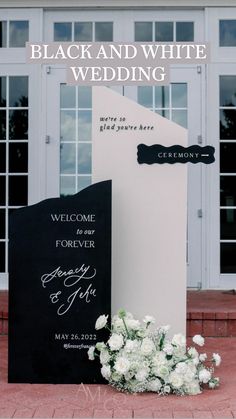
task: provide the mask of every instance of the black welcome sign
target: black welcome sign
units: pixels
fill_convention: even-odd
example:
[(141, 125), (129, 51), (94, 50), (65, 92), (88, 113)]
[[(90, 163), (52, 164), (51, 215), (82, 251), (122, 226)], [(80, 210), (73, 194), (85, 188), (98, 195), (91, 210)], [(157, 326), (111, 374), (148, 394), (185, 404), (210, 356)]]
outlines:
[(167, 147), (159, 144), (155, 144), (150, 146), (144, 144), (140, 144), (138, 147), (137, 159), (139, 164), (155, 164), (153, 163), (162, 164), (167, 163), (171, 164), (178, 163), (185, 163), (189, 162), (194, 164), (199, 163), (210, 164), (214, 162), (215, 160), (214, 154), (215, 150), (213, 146), (208, 146), (202, 147), (198, 145), (194, 145), (187, 147), (185, 147), (178, 145)]
[(106, 331), (95, 331), (94, 325), (98, 315), (111, 312), (111, 181), (104, 181), (93, 185), (70, 197), (49, 199), (38, 204), (15, 211), (10, 220), (9, 267), (9, 382), (46, 383), (102, 383), (99, 365), (88, 360), (87, 353), (89, 346), (108, 337)]

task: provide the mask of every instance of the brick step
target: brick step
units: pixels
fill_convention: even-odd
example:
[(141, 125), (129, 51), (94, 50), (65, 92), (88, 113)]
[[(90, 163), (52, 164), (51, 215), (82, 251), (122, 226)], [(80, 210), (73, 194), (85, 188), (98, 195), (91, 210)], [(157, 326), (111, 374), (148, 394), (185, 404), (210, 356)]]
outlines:
[(203, 335), (205, 337), (236, 337), (236, 312), (195, 312), (187, 312), (187, 336), (191, 337), (197, 334)]

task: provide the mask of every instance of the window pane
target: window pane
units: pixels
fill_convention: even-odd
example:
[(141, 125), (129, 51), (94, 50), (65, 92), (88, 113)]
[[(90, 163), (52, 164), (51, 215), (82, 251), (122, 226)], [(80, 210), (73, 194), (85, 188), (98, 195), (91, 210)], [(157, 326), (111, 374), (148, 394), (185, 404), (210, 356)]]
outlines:
[(225, 106), (227, 107), (232, 106), (236, 106), (236, 76), (220, 76), (220, 106)]
[(236, 20), (220, 20), (219, 24), (220, 30), (220, 46), (223, 47), (227, 47), (236, 46)]
[(78, 89), (78, 107), (81, 108), (92, 108), (92, 91), (91, 87), (83, 86), (79, 86)]
[(84, 41), (91, 42), (92, 40), (92, 22), (76, 22), (74, 26), (75, 35), (74, 36), (74, 40), (78, 42)]
[(187, 128), (187, 110), (173, 110), (172, 113), (172, 121), (180, 125), (185, 128)]
[(173, 83), (171, 84), (172, 92), (172, 107), (175, 108), (187, 108), (187, 84), (185, 83)]
[(61, 111), (61, 124), (60, 135), (61, 141), (76, 141), (76, 112), (74, 111), (65, 110)]
[(228, 139), (226, 140), (236, 139), (236, 110), (230, 109), (224, 109), (220, 110), (220, 139)]
[(0, 77), (0, 107), (6, 107), (6, 77)]
[(60, 179), (60, 194), (61, 196), (65, 196), (72, 195), (76, 193), (75, 184), (75, 176), (61, 176)]
[(91, 185), (92, 181), (92, 180), (91, 176), (79, 176), (78, 179), (78, 192), (87, 187)]
[(155, 25), (155, 41), (160, 42), (172, 42), (173, 40), (173, 22), (156, 22)]
[(135, 41), (138, 42), (152, 42), (153, 39), (152, 34), (152, 22), (135, 22)]
[(169, 86), (157, 86), (159, 87), (155, 87), (155, 107), (158, 108), (164, 108), (169, 107)]
[(76, 153), (75, 144), (70, 144), (62, 143), (60, 147), (61, 151), (60, 156), (60, 161), (61, 165), (60, 168), (61, 173), (70, 174), (74, 174), (76, 169)]
[(231, 143), (233, 144), (227, 143), (221, 143), (220, 146), (220, 169), (221, 173), (236, 173), (236, 157), (235, 159), (236, 151), (236, 143)]
[(12, 47), (25, 47), (25, 43), (28, 42), (29, 38), (29, 22), (27, 21), (10, 21), (9, 24), (9, 46)]
[(9, 146), (9, 172), (14, 173), (27, 173), (28, 169), (28, 144), (26, 143), (10, 143)]
[(99, 41), (103, 42), (107, 41), (112, 42), (113, 40), (113, 23), (111, 22), (96, 22), (95, 25), (95, 41)]
[(224, 209), (222, 210), (221, 211), (221, 218), (220, 222), (221, 228), (221, 239), (224, 240), (231, 240), (236, 239), (236, 210), (232, 209)]
[(68, 41), (72, 41), (72, 23), (70, 22), (61, 22), (59, 23), (54, 23), (54, 41), (61, 41), (59, 42)]
[(92, 112), (90, 111), (79, 111), (78, 120), (78, 137), (79, 141), (90, 141), (91, 139), (91, 132), (92, 116)]
[(60, 104), (61, 108), (75, 108), (75, 87), (73, 86), (68, 86), (64, 84), (61, 84), (60, 93)]
[(143, 106), (150, 108), (154, 107), (153, 106), (153, 90), (152, 86), (139, 86), (138, 89), (138, 103)]
[(9, 77), (9, 107), (28, 107), (28, 77), (26, 76), (19, 76), (15, 77)]
[(0, 204), (1, 206), (5, 206), (6, 204), (6, 177), (4, 176), (0, 176)]
[(236, 176), (221, 176), (220, 179), (220, 205), (223, 206), (236, 206)]
[(4, 143), (0, 143), (0, 171), (1, 173), (5, 173), (6, 171), (6, 144)]
[(170, 118), (169, 111), (170, 110), (156, 110), (155, 112), (162, 116), (163, 117), (167, 118), (168, 120)]
[(0, 272), (5, 272), (5, 244), (4, 242), (0, 242)]
[(9, 176), (9, 205), (12, 206), (20, 206), (27, 205), (28, 201), (28, 180), (27, 176)]
[(221, 243), (221, 273), (235, 273), (236, 271), (236, 259), (235, 254), (236, 256), (236, 243)]
[(192, 22), (176, 22), (176, 41), (179, 42), (189, 42), (194, 41), (194, 23)]
[(6, 111), (4, 110), (0, 110), (0, 140), (5, 140), (6, 138)]
[(7, 47), (7, 22), (5, 21), (0, 21), (0, 48)]
[(15, 140), (13, 139), (20, 140), (24, 140), (28, 139), (28, 110), (10, 110), (9, 113), (9, 138)]
[(91, 164), (91, 144), (78, 144), (78, 173), (81, 174), (90, 174), (92, 169)]
[(1, 209), (0, 210), (0, 239), (5, 239), (6, 232), (5, 229), (5, 210)]

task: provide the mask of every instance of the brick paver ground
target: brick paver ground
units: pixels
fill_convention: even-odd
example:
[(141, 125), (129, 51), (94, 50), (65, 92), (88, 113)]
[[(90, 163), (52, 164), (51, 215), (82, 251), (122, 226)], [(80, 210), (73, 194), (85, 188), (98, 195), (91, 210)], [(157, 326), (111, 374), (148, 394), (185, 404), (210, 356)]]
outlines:
[(154, 394), (125, 395), (105, 385), (51, 385), (7, 384), (7, 336), (0, 336), (0, 418), (98, 418), (216, 418), (236, 418), (236, 338), (207, 338), (205, 350), (219, 352), (223, 358), (222, 366), (217, 370), (221, 380), (221, 387), (216, 390), (207, 390), (199, 396), (180, 397), (174, 396), (160, 397)]

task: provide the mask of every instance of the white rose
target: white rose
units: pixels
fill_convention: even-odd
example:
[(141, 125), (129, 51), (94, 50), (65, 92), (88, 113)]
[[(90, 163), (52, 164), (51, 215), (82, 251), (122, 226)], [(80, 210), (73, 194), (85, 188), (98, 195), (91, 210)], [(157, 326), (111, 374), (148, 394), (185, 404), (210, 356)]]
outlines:
[(163, 350), (166, 354), (170, 356), (171, 355), (173, 354), (173, 345), (172, 347), (171, 343), (166, 343), (163, 348)]
[(164, 325), (163, 327), (162, 325), (159, 329), (159, 333), (164, 334), (162, 333), (167, 334), (170, 329), (170, 325)]
[(87, 354), (88, 352), (88, 356), (89, 360), (94, 360), (95, 358), (94, 352), (95, 350), (95, 346), (91, 346), (88, 351)]
[(193, 381), (186, 386), (185, 385), (185, 390), (188, 395), (196, 395), (201, 393), (200, 386), (199, 387), (199, 382), (197, 380), (193, 380)]
[(102, 315), (100, 316), (99, 316), (95, 324), (95, 329), (98, 330), (99, 330), (105, 327), (107, 323), (108, 315)]
[(143, 320), (144, 323), (147, 324), (154, 324), (155, 322), (155, 318), (153, 316), (147, 315), (146, 315)]
[(111, 369), (109, 365), (103, 365), (103, 367), (101, 369), (101, 373), (103, 377), (107, 380), (109, 380), (109, 379), (111, 376)]
[(114, 365), (114, 368), (118, 374), (122, 374), (123, 375), (127, 373), (130, 367), (130, 363), (128, 359), (124, 357), (118, 357)]
[(106, 348), (106, 346), (104, 342), (97, 342), (96, 344), (96, 348), (99, 352), (100, 351), (105, 348)]
[(114, 332), (118, 332), (118, 333), (123, 331), (124, 329), (124, 324), (122, 319), (117, 316), (114, 316), (112, 321), (112, 325)]
[(169, 377), (169, 381), (170, 383), (173, 387), (178, 389), (179, 388), (183, 385), (183, 377), (182, 379), (181, 375), (174, 371), (174, 372), (171, 373)]
[(140, 368), (135, 375), (136, 379), (141, 382), (145, 380), (146, 380), (147, 376), (148, 378), (149, 372), (149, 368)]
[(199, 375), (199, 381), (203, 383), (208, 383), (211, 378), (211, 374), (209, 370), (208, 372), (208, 370), (204, 368), (205, 369), (200, 370)]
[(180, 334), (175, 334), (172, 339), (172, 344), (178, 347), (185, 347), (186, 345), (186, 339), (184, 335)]
[(125, 322), (128, 329), (134, 330), (138, 330), (140, 328), (140, 324), (139, 320), (131, 319), (125, 319)]
[(207, 358), (207, 354), (205, 353), (201, 354), (200, 353), (199, 358), (200, 362), (205, 362)]
[(103, 350), (102, 350), (100, 354), (100, 360), (101, 364), (107, 364), (110, 360), (110, 355), (107, 349)]
[(147, 337), (143, 339), (141, 346), (141, 353), (146, 356), (150, 355), (155, 349), (155, 346), (153, 342), (150, 338)]
[(221, 356), (217, 353), (213, 353), (213, 361), (214, 361), (216, 366), (218, 367), (221, 363)]
[(181, 362), (179, 362), (176, 366), (175, 371), (179, 374), (185, 374), (188, 368), (189, 367), (185, 364), (187, 363)]
[(169, 394), (171, 391), (171, 387), (169, 385), (165, 385), (163, 389), (165, 391), (163, 392)]
[(137, 340), (132, 340), (128, 339), (126, 342), (124, 349), (125, 349), (127, 353), (130, 353), (134, 351), (138, 348), (139, 344)]
[(109, 346), (111, 350), (118, 350), (122, 347), (124, 343), (123, 336), (120, 334), (115, 333), (113, 334), (112, 334), (108, 341)]
[(161, 364), (166, 363), (166, 355), (163, 351), (159, 351), (153, 356), (152, 360), (152, 364), (155, 366), (159, 366)]
[(157, 392), (161, 389), (162, 385), (160, 380), (157, 377), (157, 379), (149, 381), (147, 385), (147, 389), (148, 391)]
[(198, 345), (199, 346), (204, 346), (205, 340), (201, 335), (195, 335), (192, 339), (194, 343)]

